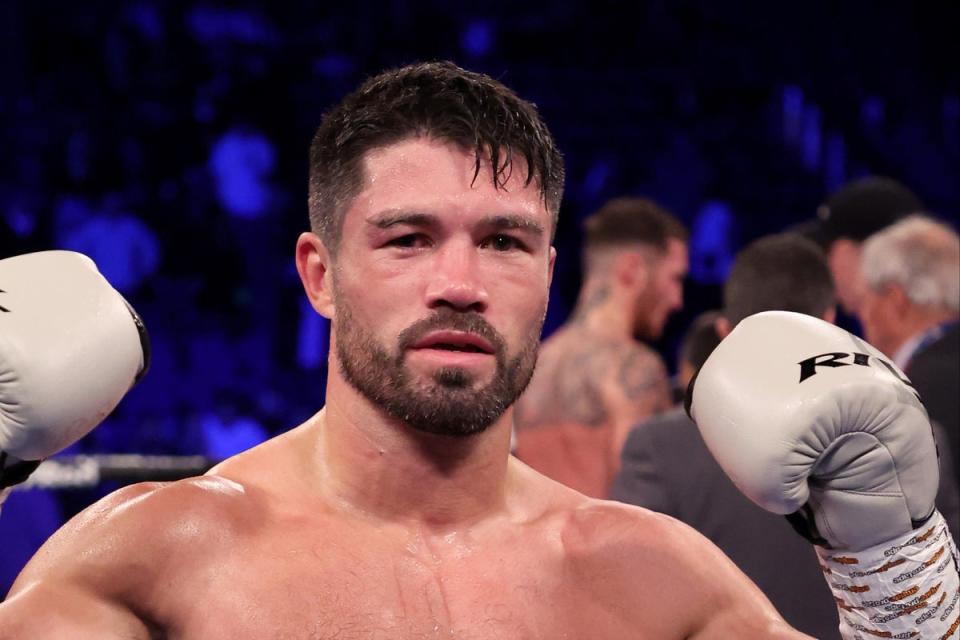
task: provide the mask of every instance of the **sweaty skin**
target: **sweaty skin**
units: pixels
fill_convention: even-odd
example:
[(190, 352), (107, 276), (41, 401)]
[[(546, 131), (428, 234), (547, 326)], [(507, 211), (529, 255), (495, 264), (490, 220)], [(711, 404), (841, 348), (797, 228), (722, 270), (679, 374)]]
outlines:
[(305, 425), (221, 465), (210, 476), (166, 485), (138, 485), (120, 491), (73, 520), (47, 544), (20, 577), (1, 615), (0, 638), (192, 638), (213, 640), (243, 638), (391, 639), (402, 638), (602, 639), (767, 637), (782, 625), (766, 600), (722, 554), (693, 530), (668, 517), (624, 505), (588, 499), (531, 471), (513, 458), (507, 466), (505, 502), (495, 511), (468, 524), (437, 525), (395, 517), (384, 518), (317, 490), (319, 471), (311, 458), (326, 418), (321, 413)]
[[(466, 437), (431, 433), (393, 417), (348, 382), (332, 357), (326, 407), (306, 423), (214, 468), (207, 476), (168, 484), (139, 484), (114, 493), (77, 516), (49, 540), (21, 574), (0, 611), (0, 640), (89, 638), (234, 640), (238, 638), (383, 639), (565, 639), (803, 638), (784, 623), (761, 593), (709, 542), (678, 521), (634, 507), (593, 500), (537, 474), (508, 454), (514, 412), (509, 407), (483, 431)], [(502, 338), (507, 357), (516, 355), (543, 317), (554, 256), (549, 244), (550, 216), (534, 184), (526, 185), (516, 168), (504, 188), (494, 188), (487, 165), (474, 182), (474, 154), (430, 139), (415, 137), (367, 154), (364, 188), (348, 208), (336, 261), (313, 233), (300, 236), (296, 262), (311, 304), (333, 320), (333, 351), (338, 337), (334, 279), (341, 300), (350, 299), (350, 320), (384, 350), (394, 349), (400, 332), (439, 307), (478, 312)], [(400, 354), (412, 385), (426, 386), (441, 367), (456, 367), (476, 390), (495, 378), (495, 357), (427, 349)], [(384, 212), (403, 223), (382, 225)], [(504, 214), (527, 224), (502, 224)]]

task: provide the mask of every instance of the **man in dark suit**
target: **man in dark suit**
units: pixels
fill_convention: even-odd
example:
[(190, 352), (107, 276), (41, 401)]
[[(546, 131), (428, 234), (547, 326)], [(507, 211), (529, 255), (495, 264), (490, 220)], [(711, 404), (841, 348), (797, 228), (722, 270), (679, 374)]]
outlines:
[[(821, 639), (840, 638), (835, 604), (810, 546), (795, 532), (785, 518), (767, 512), (745, 499), (714, 460), (695, 425), (680, 408), (633, 428), (623, 449), (621, 469), (613, 485), (612, 498), (665, 513), (691, 525), (715, 543), (760, 587), (785, 618), (797, 629)], [(777, 309), (804, 313), (830, 321), (834, 320), (835, 290), (823, 252), (815, 244), (796, 235), (787, 234), (759, 239), (739, 255), (724, 289), (724, 314), (716, 322), (717, 335), (724, 337), (741, 319), (762, 311)], [(945, 501), (938, 500), (938, 507), (948, 520), (958, 513), (956, 485), (952, 477), (952, 462), (947, 455), (941, 462)]]
[(928, 343), (923, 345), (908, 362), (905, 368), (905, 372), (919, 392), (931, 418), (943, 426), (948, 436), (950, 449), (955, 459), (960, 455), (960, 415), (960, 398), (957, 391), (960, 386), (960, 324), (954, 320), (933, 333)]
[[(960, 442), (960, 427), (958, 417), (960, 410), (960, 331), (957, 326), (960, 315), (960, 239), (952, 228), (926, 217), (912, 216), (873, 235), (864, 243), (861, 267), (866, 288), (860, 313), (866, 339), (890, 357), (907, 375), (919, 393), (932, 420), (943, 426), (949, 440), (949, 449), (956, 457)], [(956, 535), (960, 523), (947, 521)]]

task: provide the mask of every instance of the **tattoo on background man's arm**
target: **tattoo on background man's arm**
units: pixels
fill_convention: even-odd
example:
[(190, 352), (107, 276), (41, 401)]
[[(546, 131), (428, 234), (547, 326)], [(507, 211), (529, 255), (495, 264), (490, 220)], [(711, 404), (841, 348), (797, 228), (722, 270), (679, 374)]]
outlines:
[(568, 420), (591, 426), (600, 426), (607, 421), (608, 415), (601, 391), (601, 386), (616, 351), (612, 344), (591, 344), (578, 352), (568, 354), (560, 369), (558, 394), (562, 401), (562, 410), (566, 415)]
[(631, 400), (639, 400), (653, 391), (659, 392), (663, 375), (659, 364), (650, 355), (637, 350), (631, 350), (621, 359), (618, 375), (618, 379), (625, 396)]
[(577, 349), (564, 351), (562, 356), (546, 364), (542, 375), (547, 376), (527, 390), (528, 395), (516, 417), (518, 425), (523, 428), (569, 423), (574, 423), (590, 426), (602, 426), (610, 418), (601, 388), (609, 378), (611, 368), (616, 367), (616, 361), (621, 345), (590, 342), (585, 342)]

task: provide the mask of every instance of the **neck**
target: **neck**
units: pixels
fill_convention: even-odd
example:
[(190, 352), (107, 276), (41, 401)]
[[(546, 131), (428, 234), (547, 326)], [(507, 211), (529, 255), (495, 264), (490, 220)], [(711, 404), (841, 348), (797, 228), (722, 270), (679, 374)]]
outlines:
[(895, 342), (891, 347), (890, 353), (895, 354), (910, 340), (940, 324), (957, 319), (958, 315), (955, 311), (938, 307), (928, 308), (914, 308), (903, 316), (901, 325), (902, 329), (899, 333)]
[(322, 486), (332, 497), (358, 510), (382, 519), (413, 523), (442, 531), (480, 520), (501, 510), (505, 504), (512, 416), (512, 407), (483, 433), (467, 437), (442, 436), (423, 432), (384, 414), (332, 370), (327, 392), (328, 401), (316, 427)]
[(633, 335), (633, 324), (630, 312), (630, 304), (625, 298), (624, 292), (608, 281), (600, 280), (588, 281), (582, 289), (576, 306), (572, 315), (572, 322), (591, 332), (632, 339)]

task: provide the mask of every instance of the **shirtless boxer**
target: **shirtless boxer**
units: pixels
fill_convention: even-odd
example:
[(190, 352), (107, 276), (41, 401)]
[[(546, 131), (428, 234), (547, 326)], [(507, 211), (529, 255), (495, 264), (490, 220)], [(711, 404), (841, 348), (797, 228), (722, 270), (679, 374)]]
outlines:
[[(368, 82), (326, 116), (312, 147), (311, 206), (314, 232), (300, 236), (295, 257), (307, 295), (317, 311), (334, 320), (326, 407), (306, 423), (213, 469), (207, 476), (164, 485), (136, 485), (111, 495), (67, 523), (25, 568), (0, 611), (0, 638), (471, 638), (623, 638), (806, 638), (787, 627), (758, 590), (710, 543), (682, 523), (638, 508), (592, 500), (535, 473), (508, 455), (513, 403), (532, 373), (554, 257), (550, 243), (562, 182), (561, 158), (534, 110), (497, 82), (446, 64), (427, 64), (387, 73)], [(696, 396), (694, 412), (709, 412), (708, 401)], [(349, 179), (349, 157), (361, 173)]]
[(687, 270), (687, 231), (678, 220), (650, 200), (639, 198), (616, 198), (586, 219), (583, 257), (585, 279), (572, 317), (543, 342), (534, 376), (516, 406), (516, 454), (519, 459), (541, 473), (591, 497), (606, 498), (619, 467), (621, 449), (632, 426), (670, 407), (671, 395), (666, 370), (659, 356), (640, 339), (658, 339), (670, 314), (682, 306), (682, 282)]

